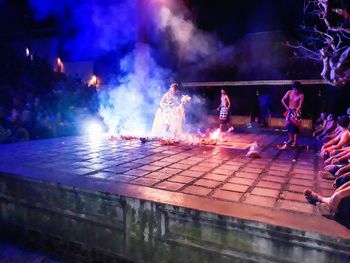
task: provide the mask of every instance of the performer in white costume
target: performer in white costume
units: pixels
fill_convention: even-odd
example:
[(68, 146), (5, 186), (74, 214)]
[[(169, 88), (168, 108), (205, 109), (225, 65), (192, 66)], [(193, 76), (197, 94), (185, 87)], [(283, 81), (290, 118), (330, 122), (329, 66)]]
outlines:
[(191, 99), (187, 96), (184, 96), (180, 101), (177, 95), (179, 88), (178, 84), (172, 83), (168, 91), (163, 96), (160, 102), (160, 106), (156, 112), (154, 121), (152, 129), (152, 136), (171, 140), (178, 141), (182, 133), (182, 129), (185, 118), (184, 104)]

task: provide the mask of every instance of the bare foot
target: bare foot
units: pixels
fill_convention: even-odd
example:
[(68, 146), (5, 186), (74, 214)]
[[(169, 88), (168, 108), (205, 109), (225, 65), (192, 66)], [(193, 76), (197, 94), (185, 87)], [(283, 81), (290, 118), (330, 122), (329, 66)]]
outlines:
[(326, 171), (319, 171), (318, 174), (321, 178), (329, 180), (334, 180), (335, 178), (336, 177), (332, 174)]
[(322, 200), (321, 196), (309, 189), (307, 189), (304, 191), (304, 195), (308, 202), (314, 205), (316, 205), (317, 202), (322, 202)]
[(328, 217), (332, 217), (332, 214), (328, 205), (324, 203), (318, 202), (316, 204), (317, 211), (323, 216)]

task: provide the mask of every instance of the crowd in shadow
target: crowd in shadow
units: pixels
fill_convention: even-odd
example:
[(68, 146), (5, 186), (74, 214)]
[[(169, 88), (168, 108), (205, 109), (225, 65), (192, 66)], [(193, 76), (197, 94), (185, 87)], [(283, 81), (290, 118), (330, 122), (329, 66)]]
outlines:
[(44, 60), (31, 56), (21, 56), (16, 51), (9, 48), (3, 47), (0, 53), (0, 59), (5, 62), (0, 69), (0, 143), (9, 143), (34, 139), (40, 139), (77, 134), (79, 121), (92, 114), (96, 114), (97, 110), (97, 98), (96, 89), (89, 86), (76, 76), (68, 76), (62, 73), (54, 71), (56, 70)]

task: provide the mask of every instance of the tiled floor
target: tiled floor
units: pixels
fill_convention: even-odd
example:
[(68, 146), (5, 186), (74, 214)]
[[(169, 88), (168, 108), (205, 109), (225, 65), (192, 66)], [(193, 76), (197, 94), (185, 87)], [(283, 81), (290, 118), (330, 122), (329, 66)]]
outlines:
[[(299, 213), (315, 214), (315, 208), (305, 201), (303, 194), (304, 188), (310, 188), (325, 194), (332, 194), (332, 182), (319, 179), (317, 175), (318, 167), (323, 164), (316, 154), (316, 149), (312, 147), (314, 143), (311, 138), (302, 137), (300, 142), (312, 146), (309, 150), (299, 148), (280, 150), (275, 146), (286, 138), (284, 133), (270, 132), (261, 133), (233, 133), (230, 137), (230, 141), (220, 146), (203, 146), (184, 144), (169, 146), (161, 146), (159, 142), (153, 141), (144, 144), (137, 140), (123, 140), (111, 141), (106, 138), (96, 141), (74, 137), (30, 142), (8, 145), (0, 145), (0, 164), (12, 163), (16, 162), (21, 166), (31, 167), (34, 171), (37, 167), (48, 170), (48, 177), (51, 171), (81, 176), (81, 179), (87, 178), (112, 184), (124, 183), (177, 192), (213, 199), (251, 204), (259, 206), (291, 211)], [(255, 141), (261, 142), (263, 149), (261, 159), (252, 159), (245, 156), (247, 149), (243, 149)]]

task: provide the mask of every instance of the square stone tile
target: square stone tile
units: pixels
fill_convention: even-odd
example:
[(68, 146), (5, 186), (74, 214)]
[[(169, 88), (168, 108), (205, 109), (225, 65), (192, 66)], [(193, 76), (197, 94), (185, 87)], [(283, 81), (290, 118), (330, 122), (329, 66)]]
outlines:
[(212, 163), (204, 161), (205, 162), (200, 162), (198, 165), (206, 167), (213, 168), (217, 167), (219, 165), (216, 163)]
[(313, 187), (314, 183), (312, 180), (306, 180), (302, 179), (292, 178), (289, 182), (290, 184), (303, 186), (306, 187)]
[(314, 175), (314, 171), (315, 170), (311, 169), (310, 170), (306, 168), (304, 169), (300, 169), (300, 168), (298, 169), (294, 168), (293, 171), (294, 173), (301, 174), (308, 174), (313, 176)]
[(287, 188), (289, 192), (290, 191), (293, 192), (304, 193), (304, 192), (308, 187), (297, 185), (295, 185), (289, 184)]
[(151, 178), (141, 177), (142, 178), (138, 178), (132, 181), (131, 183), (145, 186), (149, 186), (150, 187), (158, 182), (159, 180)]
[(293, 178), (308, 180), (314, 180), (314, 174), (307, 174), (295, 173), (293, 172), (289, 175)]
[(173, 164), (168, 162), (162, 161), (154, 161), (156, 162), (152, 162), (151, 164), (156, 166), (165, 167), (170, 165)]
[(224, 175), (215, 174), (209, 173), (210, 174), (207, 174), (202, 178), (206, 179), (213, 180), (217, 181), (222, 182), (227, 179), (228, 176)]
[(203, 196), (207, 196), (212, 190), (212, 189), (199, 186), (190, 186), (186, 187), (183, 191), (182, 189), (182, 192), (190, 194), (198, 195)]
[(140, 177), (144, 176), (145, 175), (150, 173), (150, 171), (143, 170), (139, 169), (132, 169), (134, 170), (130, 170), (124, 173), (124, 174), (129, 175)]
[(161, 167), (153, 165), (145, 165), (138, 168), (140, 169), (152, 172), (159, 170)]
[(264, 181), (260, 181), (257, 185), (257, 187), (266, 188), (280, 190), (282, 186), (282, 184), (280, 183), (274, 182)]
[(188, 164), (185, 164), (175, 163), (169, 166), (170, 168), (183, 169), (183, 170), (187, 169), (192, 165)]
[(231, 171), (235, 171), (239, 170), (241, 166), (229, 165), (226, 164), (222, 165), (216, 168), (219, 169), (227, 170)]
[(213, 170), (212, 173), (225, 175), (229, 175), (228, 176), (233, 174), (234, 172), (234, 170), (229, 170), (217, 168), (218, 169)]
[(213, 169), (214, 168), (203, 166), (196, 165), (192, 167), (189, 169), (193, 171), (207, 172)]
[(249, 168), (245, 167), (240, 171), (245, 172), (259, 174), (264, 170), (261, 168)]
[(184, 170), (180, 169), (165, 167), (167, 168), (163, 168), (157, 172), (169, 173), (167, 174), (173, 174), (171, 175), (177, 174), (183, 171)]
[(249, 195), (245, 200), (244, 203), (251, 204), (259, 206), (268, 207), (273, 208), (275, 205), (276, 200), (275, 198), (260, 196), (253, 195)]
[(186, 170), (182, 172), (178, 175), (180, 175), (192, 177), (198, 178), (199, 177), (203, 175), (205, 173), (201, 172), (195, 171)]
[(297, 193), (285, 191), (285, 192), (282, 193), (282, 198), (286, 200), (301, 202), (305, 203), (306, 200), (304, 194), (302, 193)]
[(108, 177), (108, 180), (112, 181), (121, 182), (129, 182), (139, 177), (131, 176), (132, 175), (119, 174), (113, 174), (113, 176)]
[(290, 210), (298, 212), (309, 213), (307, 214), (312, 214), (314, 210), (314, 207), (311, 205), (305, 202), (305, 203), (298, 202), (287, 200), (282, 200), (280, 208), (283, 209)]
[(247, 191), (249, 187), (249, 185), (234, 184), (230, 183), (225, 183), (221, 188), (222, 190), (226, 190), (230, 191), (239, 192), (243, 193)]
[(123, 173), (131, 169), (132, 168), (124, 167), (117, 166), (114, 166), (104, 169), (104, 171), (115, 173)]
[(234, 177), (230, 179), (229, 182), (232, 183), (237, 184), (248, 185), (248, 186), (252, 185), (252, 184), (254, 181), (254, 179), (246, 178), (236, 177)]
[(168, 177), (168, 181), (176, 182), (180, 183), (187, 184), (197, 179), (193, 177), (192, 177), (177, 175), (176, 175), (169, 178)]
[(117, 166), (119, 167), (132, 169), (139, 168), (141, 165), (142, 167), (142, 164), (131, 162), (127, 162), (129, 163), (124, 163)]
[(183, 164), (188, 164), (193, 165), (198, 163), (199, 161), (200, 160), (185, 159), (183, 160), (182, 160), (178, 163)]
[(235, 202), (239, 201), (239, 200), (242, 195), (241, 193), (228, 191), (222, 190), (217, 190), (212, 196), (212, 197), (220, 199), (222, 199), (230, 201), (235, 201)]
[(66, 169), (68, 170), (62, 169), (64, 170), (74, 174), (80, 175), (84, 175), (86, 174), (95, 172), (94, 170), (86, 168), (78, 168), (74, 169)]
[(165, 173), (157, 172), (154, 172), (150, 173), (144, 176), (146, 177), (160, 180), (164, 180), (172, 176), (173, 175)]
[(179, 162), (181, 159), (182, 161), (182, 158), (178, 158), (171, 157), (162, 159), (160, 160), (163, 161), (167, 162), (171, 164)]
[(221, 158), (210, 158), (209, 160), (205, 160), (209, 163), (216, 164), (218, 165), (221, 164), (224, 160)]
[(173, 191), (177, 191), (178, 190), (185, 185), (185, 184), (173, 182), (167, 181), (163, 181), (165, 182), (162, 182), (154, 186), (155, 187), (161, 189)]
[(265, 188), (255, 187), (251, 193), (255, 195), (264, 196), (275, 198), (277, 198), (279, 194), (280, 191), (275, 189), (269, 189)]
[(267, 164), (266, 161), (263, 163), (253, 163), (253, 162), (247, 165), (245, 168), (250, 168), (259, 169), (263, 169), (265, 168)]
[(275, 174), (284, 172), (288, 172), (290, 170), (291, 166), (292, 165), (278, 165), (272, 164), (269, 169), (270, 172), (271, 170), (271, 173)]
[(284, 183), (286, 179), (283, 177), (274, 176), (270, 175), (265, 175), (267, 176), (263, 176), (261, 179), (261, 180), (273, 182), (280, 183)]
[(221, 182), (211, 180), (203, 179), (199, 179), (199, 180), (194, 182), (195, 185), (211, 188), (215, 188), (221, 184)]
[(235, 177), (239, 177), (251, 179), (255, 179), (259, 177), (259, 175), (255, 173), (240, 172), (236, 172), (235, 175)]

